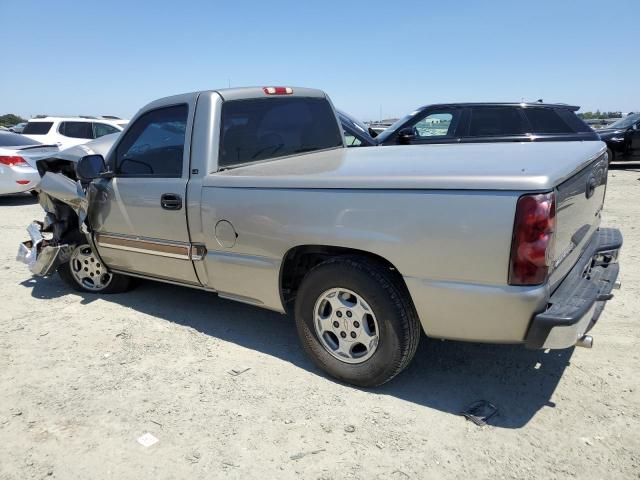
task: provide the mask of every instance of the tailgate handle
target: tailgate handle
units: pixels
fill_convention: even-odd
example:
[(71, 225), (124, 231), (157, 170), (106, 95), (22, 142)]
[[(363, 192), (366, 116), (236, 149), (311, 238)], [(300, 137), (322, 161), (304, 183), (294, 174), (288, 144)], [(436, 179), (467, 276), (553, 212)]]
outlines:
[(171, 193), (166, 193), (161, 195), (161, 208), (168, 210), (180, 210), (182, 207), (182, 200), (180, 195)]

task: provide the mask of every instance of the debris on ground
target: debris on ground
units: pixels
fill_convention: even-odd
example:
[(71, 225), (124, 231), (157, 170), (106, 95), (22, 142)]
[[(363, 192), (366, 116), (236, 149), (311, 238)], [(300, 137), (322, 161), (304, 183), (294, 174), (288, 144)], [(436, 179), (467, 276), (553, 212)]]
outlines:
[(317, 449), (319, 450), (315, 450), (306, 452), (300, 452), (296, 454), (290, 456), (291, 461), (292, 460), (298, 460), (308, 455), (315, 455), (322, 452), (326, 451), (326, 449)]
[(159, 439), (150, 433), (148, 432), (141, 436), (137, 439), (138, 443), (147, 448), (153, 445), (159, 441)]
[(227, 372), (229, 373), (229, 374), (234, 376), (238, 376), (250, 370), (250, 367), (236, 367)]
[(464, 416), (468, 420), (479, 426), (483, 426), (487, 425), (487, 421), (496, 414), (498, 410), (496, 406), (485, 400), (479, 400), (468, 406), (464, 411), (460, 412), (460, 415)]
[(348, 425), (344, 427), (344, 431), (348, 433), (352, 433), (355, 432), (356, 429), (354, 425)]
[(191, 463), (194, 464), (199, 462), (201, 457), (201, 456), (200, 452), (196, 451), (194, 451), (189, 454), (185, 456), (186, 460)]

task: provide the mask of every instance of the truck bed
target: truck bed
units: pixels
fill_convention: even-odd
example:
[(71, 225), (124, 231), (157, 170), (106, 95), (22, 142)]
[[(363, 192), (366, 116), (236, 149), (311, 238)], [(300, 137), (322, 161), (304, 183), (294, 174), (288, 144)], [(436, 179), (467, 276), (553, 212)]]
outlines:
[(349, 188), (372, 189), (423, 189), (541, 191), (550, 190), (571, 177), (605, 152), (607, 147), (601, 142), (587, 142), (450, 144), (419, 146), (394, 146), (371, 149), (351, 149), (341, 148), (265, 161), (224, 171), (207, 176), (203, 182), (205, 186), (276, 188)]

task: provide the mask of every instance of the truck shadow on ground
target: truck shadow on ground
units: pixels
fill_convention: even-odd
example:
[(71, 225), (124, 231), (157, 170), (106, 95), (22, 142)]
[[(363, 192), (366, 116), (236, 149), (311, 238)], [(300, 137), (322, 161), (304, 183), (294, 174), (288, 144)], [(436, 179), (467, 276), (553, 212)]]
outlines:
[[(474, 344), (433, 340), (423, 336), (417, 354), (408, 369), (389, 383), (372, 391), (456, 415), (472, 402), (482, 399), (490, 401), (498, 407), (500, 413), (489, 421), (491, 425), (504, 428), (521, 428), (542, 408), (555, 406), (550, 399), (573, 353), (573, 349), (545, 353), (541, 351), (529, 351), (520, 346)], [(154, 282), (141, 282), (136, 290), (123, 294), (98, 296), (80, 293), (88, 311), (96, 299), (100, 298), (170, 322), (193, 328), (207, 335), (282, 359), (316, 375), (325, 376), (304, 354), (299, 344), (293, 319), (287, 316), (220, 298), (211, 293)], [(31, 288), (33, 297), (44, 300), (69, 295), (72, 291), (56, 276), (48, 278), (33, 278), (22, 282), (23, 287)]]

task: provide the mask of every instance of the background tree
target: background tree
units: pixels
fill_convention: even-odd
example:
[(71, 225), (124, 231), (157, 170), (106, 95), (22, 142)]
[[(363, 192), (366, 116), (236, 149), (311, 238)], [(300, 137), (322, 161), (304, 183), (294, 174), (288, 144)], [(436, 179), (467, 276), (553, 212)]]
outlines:
[(6, 127), (13, 126), (19, 123), (28, 121), (15, 114), (6, 114), (0, 116), (0, 126), (4, 126)]

